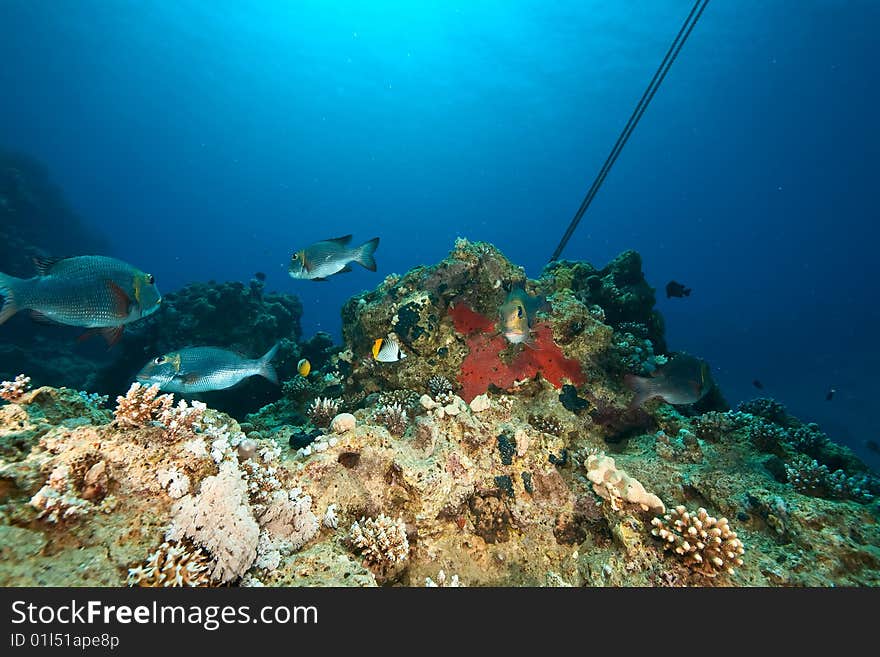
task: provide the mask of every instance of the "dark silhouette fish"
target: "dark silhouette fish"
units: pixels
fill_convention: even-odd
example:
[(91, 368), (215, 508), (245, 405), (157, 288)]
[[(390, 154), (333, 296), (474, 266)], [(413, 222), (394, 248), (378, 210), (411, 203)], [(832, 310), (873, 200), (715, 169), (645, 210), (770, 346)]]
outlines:
[(864, 445), (870, 450), (876, 453), (880, 453), (880, 445), (878, 445), (877, 441), (872, 440), (868, 440), (864, 441)]
[(755, 388), (760, 389), (762, 390), (764, 387), (763, 383), (759, 380), (755, 379), (752, 383)]
[(670, 404), (677, 405), (694, 404), (706, 395), (713, 386), (708, 364), (704, 361), (686, 354), (676, 354), (652, 377), (625, 376), (625, 383), (635, 394), (631, 407), (638, 407), (654, 397), (660, 397)]
[(827, 391), (826, 396), (826, 398), (825, 396), (826, 401), (831, 401), (836, 391), (833, 387)]
[(666, 286), (666, 294), (667, 298), (675, 297), (680, 298), (690, 296), (691, 288), (686, 287), (682, 284), (675, 281), (669, 281)]

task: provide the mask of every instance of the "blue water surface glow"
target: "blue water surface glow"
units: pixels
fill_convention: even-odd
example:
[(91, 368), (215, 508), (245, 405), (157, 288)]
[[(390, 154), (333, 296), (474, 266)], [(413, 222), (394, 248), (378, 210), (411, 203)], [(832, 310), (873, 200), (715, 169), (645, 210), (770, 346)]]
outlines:
[[(268, 273), (268, 288), (297, 293), (303, 299), (305, 332), (340, 330), (340, 306), (350, 295), (378, 284), (383, 276), (444, 258), (457, 235), (491, 242), (537, 277), (692, 4), (691, 0), (378, 2), (178, 0), (173, 2), (5, 0), (0, 8), (0, 145), (42, 159), (79, 214), (111, 238), (115, 254), (153, 272), (166, 292), (193, 280), (248, 280), (257, 270)], [(767, 393), (877, 462), (860, 444), (880, 437), (876, 400), (880, 396), (876, 272), (876, 166), (880, 153), (876, 123), (880, 4), (872, 0), (715, 1), (709, 6), (563, 256), (602, 265), (626, 248), (638, 249), (667, 323), (669, 345), (708, 358), (729, 402)], [(349, 233), (358, 241), (381, 235), (378, 274), (359, 269), (324, 284), (290, 280), (285, 271), (290, 252), (315, 240)], [(666, 299), (661, 288), (673, 277), (695, 290), (689, 299)]]

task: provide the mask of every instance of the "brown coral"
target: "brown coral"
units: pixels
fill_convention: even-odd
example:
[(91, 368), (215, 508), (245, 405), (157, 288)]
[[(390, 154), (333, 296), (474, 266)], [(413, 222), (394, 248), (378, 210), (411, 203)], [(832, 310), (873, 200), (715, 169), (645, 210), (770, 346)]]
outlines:
[(329, 426), (335, 416), (338, 414), (341, 404), (340, 400), (331, 398), (319, 397), (314, 400), (307, 408), (306, 413), (309, 418), (316, 427), (325, 428)]
[(179, 543), (164, 541), (146, 561), (144, 565), (129, 569), (127, 582), (129, 586), (150, 587), (205, 587), (211, 584), (208, 572), (211, 564), (210, 558), (199, 548), (193, 549)]
[(383, 514), (379, 514), (376, 518), (368, 518), (362, 517), (359, 521), (355, 521), (350, 528), (350, 538), (352, 542), (361, 552), (367, 564), (383, 568), (404, 562), (409, 556), (409, 544), (406, 533), (406, 528), (402, 519), (395, 520)]
[(173, 396), (169, 394), (159, 395), (159, 386), (155, 385), (148, 387), (143, 386), (137, 382), (133, 382), (125, 396), (117, 396), (117, 406), (114, 412), (115, 419), (120, 426), (127, 427), (143, 427), (153, 421), (161, 421), (161, 417), (171, 409), (173, 402)]

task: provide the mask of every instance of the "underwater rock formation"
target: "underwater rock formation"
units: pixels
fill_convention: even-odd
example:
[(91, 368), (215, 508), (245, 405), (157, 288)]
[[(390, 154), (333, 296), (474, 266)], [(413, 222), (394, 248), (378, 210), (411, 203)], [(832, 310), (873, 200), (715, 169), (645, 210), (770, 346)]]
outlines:
[[(306, 378), (288, 367), (283, 397), (238, 422), (222, 412), (133, 385), (111, 414), (84, 393), (52, 388), (27, 389), (25, 379), (0, 384), (5, 400), (0, 409), (0, 584), (417, 586), (449, 580), (469, 586), (824, 586), (880, 585), (880, 482), (849, 449), (767, 401), (729, 412), (719, 403), (675, 407), (657, 398), (636, 409), (623, 377), (662, 350), (640, 351), (620, 349), (621, 324), (609, 325), (603, 302), (647, 327), (654, 311), (642, 301), (595, 297), (593, 306), (545, 278), (533, 283), (492, 246), (460, 240), (444, 262), (396, 276), (345, 304), (344, 349), (316, 340), (311, 355), (324, 360)], [(547, 293), (549, 304), (532, 325), (537, 350), (492, 334), (506, 287), (516, 284)], [(406, 357), (390, 363), (372, 359), (371, 345), (393, 333)], [(644, 293), (628, 256), (630, 278), (614, 283), (622, 296)], [(566, 263), (570, 270), (590, 271), (579, 263)]]
[(52, 181), (46, 168), (36, 160), (23, 154), (0, 151), (0, 271), (19, 277), (29, 277), (34, 275), (33, 258), (47, 255), (58, 256), (87, 253), (107, 253), (108, 243), (85, 224), (68, 205), (61, 191)]

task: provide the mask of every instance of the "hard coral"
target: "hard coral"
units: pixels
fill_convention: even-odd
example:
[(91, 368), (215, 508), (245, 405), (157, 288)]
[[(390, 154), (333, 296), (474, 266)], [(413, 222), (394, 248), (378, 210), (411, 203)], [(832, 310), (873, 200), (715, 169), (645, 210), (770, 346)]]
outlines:
[(315, 426), (324, 428), (329, 426), (334, 417), (338, 414), (342, 402), (338, 399), (319, 397), (314, 400), (308, 407), (306, 413)]
[(9, 402), (16, 402), (23, 394), (29, 390), (31, 379), (23, 374), (18, 374), (13, 381), (3, 381), (0, 384), (0, 398)]
[(507, 364), (500, 357), (501, 352), (509, 345), (503, 335), (492, 335), (493, 321), (476, 313), (464, 304), (458, 303), (450, 312), (456, 331), (465, 337), (469, 351), (461, 366), (458, 379), (462, 389), (461, 396), (468, 402), (478, 395), (487, 391), (491, 384), (507, 391), (518, 381), (532, 378), (539, 374), (558, 389), (566, 382), (582, 385), (586, 380), (580, 364), (574, 360), (566, 358), (554, 340), (550, 326), (543, 322), (533, 326), (533, 337), (535, 341), (533, 348), (524, 348)]
[(150, 587), (205, 587), (211, 584), (209, 577), (210, 558), (200, 549), (191, 549), (181, 544), (165, 541), (157, 549), (146, 561), (144, 565), (129, 569), (127, 582), (129, 586)]
[(125, 396), (117, 396), (117, 406), (114, 412), (116, 421), (122, 426), (133, 427), (143, 427), (153, 421), (159, 421), (161, 417), (171, 409), (173, 402), (173, 396), (169, 394), (159, 395), (159, 386), (155, 385), (148, 387), (143, 386), (134, 381)]
[(587, 478), (592, 482), (594, 491), (601, 497), (608, 499), (614, 509), (618, 508), (617, 503), (621, 501), (637, 504), (644, 510), (650, 510), (662, 512), (666, 509), (661, 500), (656, 495), (649, 493), (639, 481), (630, 476), (622, 469), (617, 467), (613, 458), (607, 456), (602, 453), (588, 455), (584, 465), (587, 471)]
[(409, 421), (406, 410), (398, 403), (378, 407), (375, 414), (376, 420), (381, 424), (386, 427), (391, 434), (397, 436), (402, 436), (406, 431)]
[(360, 549), (367, 564), (379, 567), (383, 569), (404, 562), (409, 556), (409, 543), (407, 538), (405, 525), (402, 519), (395, 520), (381, 513), (378, 517), (368, 519), (364, 517), (353, 523), (350, 529), (350, 539), (355, 546)]
[(652, 535), (664, 541), (664, 549), (671, 550), (684, 558), (686, 564), (694, 570), (712, 578), (722, 572), (733, 573), (735, 567), (742, 566), (743, 544), (730, 528), (726, 518), (717, 519), (708, 515), (707, 509), (699, 508), (696, 513), (689, 513), (685, 507), (680, 505), (662, 517), (655, 517), (652, 521), (653, 526)]

